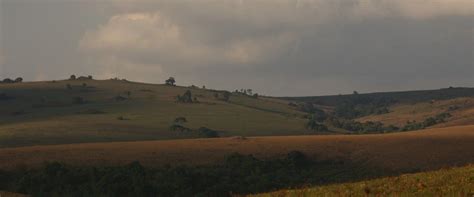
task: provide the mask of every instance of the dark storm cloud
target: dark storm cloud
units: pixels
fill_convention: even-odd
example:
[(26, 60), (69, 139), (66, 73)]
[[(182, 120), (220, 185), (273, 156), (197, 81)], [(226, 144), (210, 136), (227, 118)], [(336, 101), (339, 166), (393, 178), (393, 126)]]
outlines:
[(73, 0), (65, 2), (44, 0), (43, 3), (28, 1), (4, 1), (1, 5), (3, 43), (0, 52), (0, 61), (5, 56), (1, 76), (20, 75), (32, 80), (63, 77), (70, 73), (91, 74), (104, 78), (117, 76), (139, 81), (160, 82), (170, 75), (177, 77), (178, 82), (225, 89), (252, 88), (262, 93), (274, 95), (306, 95), (348, 93), (353, 90), (373, 91), (432, 88), (451, 86), (470, 86), (474, 85), (473, 46), (473, 21), (474, 5), (468, 0), (425, 1), (421, 0), (286, 0), (224, 1), (208, 0), (186, 1), (113, 0), (96, 2)]

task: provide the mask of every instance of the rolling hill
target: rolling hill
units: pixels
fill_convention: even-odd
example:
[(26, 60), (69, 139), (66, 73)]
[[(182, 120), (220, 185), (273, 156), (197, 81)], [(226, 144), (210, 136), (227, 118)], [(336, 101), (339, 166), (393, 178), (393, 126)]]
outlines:
[[(303, 113), (288, 106), (286, 101), (264, 97), (256, 98), (242, 94), (232, 94), (227, 102), (222, 99), (224, 91), (209, 90), (195, 87), (185, 87), (136, 83), (122, 80), (71, 80), (6, 84), (0, 84), (0, 119), (0, 147), (23, 146), (45, 144), (63, 144), (87, 142), (125, 141), (192, 138), (197, 137), (191, 133), (176, 132), (169, 129), (176, 117), (185, 117), (187, 121), (184, 126), (193, 129), (204, 127), (219, 131), (220, 136), (233, 136), (237, 135), (250, 136), (289, 135), (299, 135), (309, 133), (304, 127), (305, 121)], [(184, 94), (188, 89), (200, 103), (176, 103), (176, 96)]]

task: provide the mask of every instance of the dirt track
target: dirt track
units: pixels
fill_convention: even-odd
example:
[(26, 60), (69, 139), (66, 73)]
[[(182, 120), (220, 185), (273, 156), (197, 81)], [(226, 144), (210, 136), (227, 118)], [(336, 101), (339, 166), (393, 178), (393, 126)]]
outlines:
[(137, 160), (147, 166), (167, 164), (202, 164), (222, 161), (223, 157), (232, 152), (237, 152), (254, 155), (261, 158), (279, 156), (293, 150), (300, 150), (314, 158), (331, 159), (335, 158), (360, 162), (373, 166), (391, 169), (434, 169), (442, 167), (474, 163), (474, 125), (434, 129), (410, 132), (379, 135), (350, 135), (259, 137), (243, 139), (236, 138), (179, 140), (101, 143), (76, 144), (11, 148), (0, 149), (0, 169), (9, 169), (38, 166), (47, 161), (60, 161), (76, 165), (109, 165), (124, 164)]

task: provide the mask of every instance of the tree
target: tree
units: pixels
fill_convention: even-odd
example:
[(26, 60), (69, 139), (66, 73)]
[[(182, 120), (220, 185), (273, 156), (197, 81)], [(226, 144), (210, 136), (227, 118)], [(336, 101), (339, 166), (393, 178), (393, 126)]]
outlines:
[(87, 78), (91, 80), (93, 79), (93, 78), (90, 74)]
[(223, 100), (227, 102), (230, 100), (231, 93), (226, 91), (223, 93)]
[(165, 82), (166, 85), (170, 85), (174, 86), (176, 81), (175, 81), (174, 77), (171, 77), (165, 81)]
[(3, 80), (3, 83), (14, 83), (14, 81), (12, 80), (13, 79), (7, 78)]
[(75, 75), (71, 75), (69, 79), (71, 80), (75, 80), (76, 78), (76, 76)]
[[(189, 90), (188, 90), (182, 95), (178, 95), (177, 98), (177, 102), (186, 103), (192, 103), (194, 102), (191, 91)], [(194, 100), (197, 101), (197, 100), (198, 99)]]
[(246, 92), (246, 94), (250, 95), (254, 95), (252, 93), (252, 89), (247, 89)]
[(21, 83), (23, 80), (23, 78), (19, 77), (15, 79), (15, 83)]

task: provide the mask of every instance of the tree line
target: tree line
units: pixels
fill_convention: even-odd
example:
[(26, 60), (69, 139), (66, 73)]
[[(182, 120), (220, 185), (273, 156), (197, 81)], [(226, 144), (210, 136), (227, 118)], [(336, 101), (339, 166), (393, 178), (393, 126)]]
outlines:
[(231, 196), (235, 194), (245, 194), (265, 192), (277, 189), (296, 187), (309, 184), (316, 185), (358, 180), (388, 173), (372, 169), (367, 169), (349, 162), (326, 160), (311, 160), (304, 153), (293, 151), (281, 158), (267, 159), (263, 160), (250, 155), (235, 153), (228, 155), (222, 163), (210, 165), (192, 166), (184, 165), (172, 166), (168, 165), (159, 167), (148, 168), (143, 166), (137, 161), (124, 166), (106, 167), (83, 167), (71, 166), (56, 162), (49, 163), (39, 169), (23, 170), (12, 172), (0, 172), (0, 189), (15, 192), (30, 194), (37, 196), (187, 196)]

